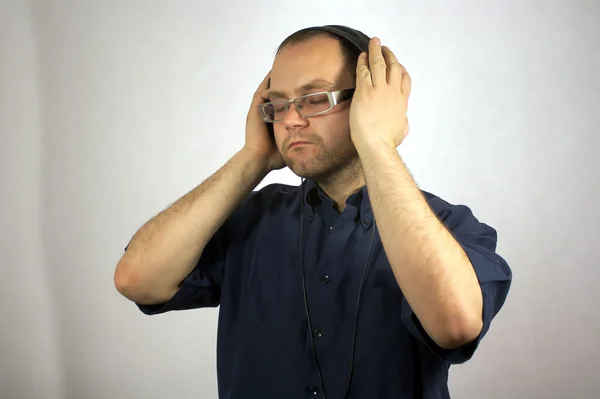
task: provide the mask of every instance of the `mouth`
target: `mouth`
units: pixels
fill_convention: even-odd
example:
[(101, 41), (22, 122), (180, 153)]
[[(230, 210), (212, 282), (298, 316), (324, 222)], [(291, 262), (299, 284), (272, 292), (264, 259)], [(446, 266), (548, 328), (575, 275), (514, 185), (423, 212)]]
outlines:
[(309, 145), (312, 143), (305, 141), (299, 141), (291, 143), (288, 149), (290, 149), (301, 146)]

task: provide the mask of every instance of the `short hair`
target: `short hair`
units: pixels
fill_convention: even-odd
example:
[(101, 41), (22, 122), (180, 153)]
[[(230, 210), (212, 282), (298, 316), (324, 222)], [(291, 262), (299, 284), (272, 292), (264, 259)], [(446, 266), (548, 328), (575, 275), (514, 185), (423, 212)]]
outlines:
[(332, 33), (315, 29), (305, 29), (292, 34), (285, 39), (278, 47), (276, 54), (279, 54), (285, 47), (307, 41), (316, 37), (328, 37), (337, 40), (340, 45), (340, 49), (346, 63), (348, 71), (354, 79), (356, 76), (356, 70), (358, 58), (361, 52), (353, 43)]

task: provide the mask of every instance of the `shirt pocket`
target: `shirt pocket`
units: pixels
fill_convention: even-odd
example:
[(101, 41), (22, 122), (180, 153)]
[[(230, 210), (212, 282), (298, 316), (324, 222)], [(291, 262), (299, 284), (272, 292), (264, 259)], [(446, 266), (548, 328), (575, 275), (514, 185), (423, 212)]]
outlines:
[(400, 322), (400, 315), (402, 300), (402, 293), (396, 279), (390, 264), (383, 250), (379, 252), (367, 274), (363, 289), (363, 297), (361, 300), (361, 314), (369, 313), (368, 318), (371, 324), (380, 325), (387, 325), (390, 327), (397, 322)]
[(360, 307), (359, 319), (368, 326), (372, 327), (376, 327), (380, 330), (396, 330), (401, 323), (402, 294), (398, 286), (393, 287), (381, 286), (372, 286), (364, 286)]
[(365, 287), (374, 287), (394, 289), (399, 287), (397, 283), (391, 266), (384, 251), (382, 250), (375, 259), (374, 262), (368, 272), (365, 283)]

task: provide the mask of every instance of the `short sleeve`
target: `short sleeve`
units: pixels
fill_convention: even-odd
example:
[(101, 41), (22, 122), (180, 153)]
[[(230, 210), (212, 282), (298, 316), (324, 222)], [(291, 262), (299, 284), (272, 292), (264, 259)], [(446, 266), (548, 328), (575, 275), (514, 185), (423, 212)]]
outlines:
[(159, 314), (171, 311), (196, 309), (197, 308), (217, 307), (219, 305), (222, 279), (226, 260), (229, 232), (228, 224), (226, 222), (217, 232), (207, 244), (197, 264), (189, 275), (182, 281), (178, 290), (170, 300), (162, 304), (146, 305), (135, 303), (144, 314), (151, 315)]
[(489, 329), (493, 319), (499, 312), (506, 300), (512, 280), (512, 272), (506, 261), (496, 253), (497, 233), (494, 228), (478, 221), (469, 208), (462, 205), (450, 205), (441, 200), (437, 199), (430, 202), (432, 207), (463, 249), (472, 264), (481, 288), (483, 300), (483, 311), (482, 315), (483, 327), (479, 336), (473, 341), (460, 347), (449, 350), (440, 347), (428, 336), (405, 298), (402, 301), (402, 319), (404, 324), (412, 334), (436, 354), (447, 362), (454, 364), (463, 363), (470, 359)]
[(256, 192), (253, 191), (242, 204), (237, 207), (209, 241), (205, 247), (197, 264), (188, 276), (182, 281), (178, 290), (170, 300), (164, 303), (151, 305), (136, 304), (143, 313), (149, 315), (155, 315), (171, 311), (186, 310), (219, 306), (221, 297), (221, 289), (229, 252), (233, 242), (240, 239), (239, 228), (234, 227), (246, 223), (258, 209), (255, 200), (252, 208), (248, 204), (251, 198), (255, 197)]

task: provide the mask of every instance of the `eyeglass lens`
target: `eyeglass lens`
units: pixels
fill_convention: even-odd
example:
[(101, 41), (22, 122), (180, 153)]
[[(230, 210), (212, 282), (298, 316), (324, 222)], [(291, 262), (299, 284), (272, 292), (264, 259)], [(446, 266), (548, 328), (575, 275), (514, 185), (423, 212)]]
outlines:
[[(327, 93), (319, 93), (298, 98), (294, 102), (296, 109), (300, 116), (304, 117), (316, 114), (327, 110), (331, 107)], [(274, 102), (265, 104), (263, 106), (265, 117), (272, 121), (283, 120), (289, 108), (291, 102)]]

